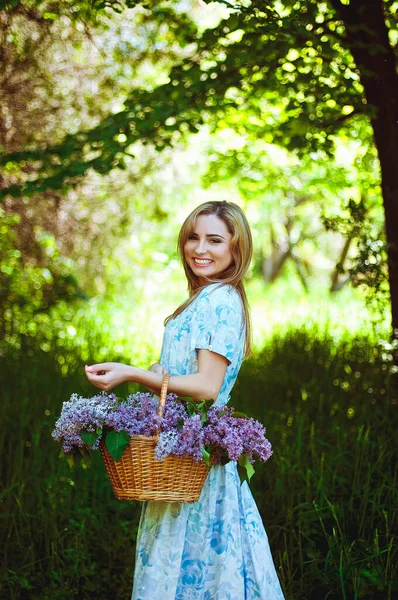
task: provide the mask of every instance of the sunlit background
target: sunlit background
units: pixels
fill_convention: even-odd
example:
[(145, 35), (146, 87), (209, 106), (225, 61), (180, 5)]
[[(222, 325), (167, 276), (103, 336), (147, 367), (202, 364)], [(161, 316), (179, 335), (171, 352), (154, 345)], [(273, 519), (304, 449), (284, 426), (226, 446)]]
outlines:
[[(390, 320), (388, 296), (375, 307), (362, 276), (350, 273), (359, 254), (358, 245), (365, 232), (376, 240), (383, 238), (383, 215), (374, 150), (366, 121), (357, 120), (335, 138), (336, 153), (327, 159), (322, 151), (300, 156), (272, 143), (271, 133), (261, 138), (250, 136), (250, 126), (281, 119), (283, 106), (264, 99), (259, 115), (244, 111), (228, 113), (213, 126), (203, 126), (193, 133), (178, 134), (173, 146), (159, 152), (151, 145), (135, 143), (125, 157), (125, 168), (102, 176), (90, 171), (81, 183), (62, 193), (50, 191), (40, 197), (6, 198), (3, 207), (2, 271), (12, 292), (5, 299), (3, 349), (20, 346), (20, 333), (46, 352), (63, 346), (85, 348), (87, 332), (102, 337), (95, 356), (111, 360), (122, 353), (141, 367), (159, 356), (164, 319), (186, 296), (186, 285), (176, 251), (177, 232), (187, 214), (202, 201), (224, 199), (236, 202), (244, 209), (252, 227), (255, 246), (254, 260), (246, 283), (253, 315), (255, 348), (259, 349), (270, 333), (313, 323), (335, 335), (365, 331), (386, 338)], [(171, 64), (193, 50), (178, 42), (178, 30), (172, 24), (157, 20), (142, 6), (101, 16), (88, 35), (80, 20), (74, 21), (70, 11), (60, 15), (45, 12), (45, 18), (52, 27), (44, 55), (37, 57), (36, 81), (28, 84), (20, 101), (29, 112), (30, 139), (40, 143), (95, 125), (107, 112), (120, 112), (129, 88), (151, 89), (167, 81)], [(193, 1), (176, 3), (177, 14), (189, 14), (201, 31), (212, 27), (229, 14), (226, 6)], [(22, 45), (39, 40), (40, 26), (33, 22), (21, 26), (15, 18), (9, 34)], [(22, 142), (21, 115), (8, 106), (8, 137), (10, 148)], [(4, 172), (9, 184), (31, 177), (29, 168), (9, 163)], [(349, 202), (366, 204), (366, 217), (363, 229), (352, 227), (353, 213), (348, 210)], [(326, 227), (324, 219), (337, 220), (335, 227)], [(369, 261), (379, 261), (377, 245)], [(233, 97), (240, 92), (232, 87), (229, 92)], [(65, 375), (69, 366), (65, 362), (61, 367)], [(336, 271), (340, 261), (344, 272)]]
[[(304, 77), (325, 64), (312, 47), (289, 48), (278, 72), (283, 92), (254, 96), (231, 85), (224, 94), (235, 106), (218, 111), (209, 104), (202, 123), (176, 125), (173, 115), (164, 122), (164, 144), (147, 133), (159, 125), (157, 89), (163, 84), (179, 85), (170, 77), (172, 67), (197, 52), (194, 35), (210, 33), (224, 18), (231, 18), (220, 43), (223, 48), (242, 39), (245, 32), (233, 23), (235, 2), (221, 4), (190, 0), (124, 8), (121, 2), (10, 2), (0, 21), (1, 78), (0, 150), (10, 154), (0, 174), (0, 187), (9, 189), (0, 208), (0, 360), (2, 485), (0, 493), (3, 551), (0, 576), (0, 597), (9, 600), (127, 599), (131, 589), (139, 505), (114, 501), (99, 457), (94, 457), (92, 469), (71, 471), (58, 460), (59, 449), (50, 436), (56, 416), (72, 392), (89, 395), (95, 391), (84, 378), (85, 363), (120, 360), (145, 368), (159, 359), (165, 318), (187, 297), (187, 286), (176, 248), (179, 228), (192, 209), (206, 200), (229, 200), (241, 205), (250, 223), (254, 241), (254, 258), (245, 282), (252, 313), (254, 353), (243, 365), (231, 401), (265, 423), (275, 456), (256, 475), (252, 487), (268, 533), (287, 600), (330, 598), (385, 600), (393, 597), (394, 546), (392, 533), (396, 519), (393, 422), (389, 410), (397, 403), (391, 337), (391, 317), (379, 166), (368, 117), (355, 114), (351, 103), (341, 106), (341, 127), (325, 142), (323, 129), (311, 139), (289, 103), (298, 58), (302, 61)], [(102, 140), (85, 144), (80, 155), (67, 150), (78, 132), (92, 130), (125, 109), (136, 90), (151, 92), (148, 105), (134, 105), (140, 138), (125, 149), (118, 167), (75, 172), (77, 157), (96, 160), (102, 149), (127, 140), (126, 133), (101, 130)], [(344, 62), (348, 88), (363, 94), (359, 78), (346, 49), (338, 47), (326, 84), (332, 91), (320, 101), (310, 90), (298, 92), (297, 99), (309, 106), (310, 119), (334, 118), (336, 76)], [(316, 6), (318, 25), (328, 18), (328, 2), (272, 2), (282, 15)], [(52, 187), (29, 188), (41, 174), (41, 159), (52, 174)], [(202, 59), (199, 81), (206, 82), (213, 63), (211, 53)], [(18, 159), (12, 153), (39, 150), (39, 155)], [(136, 388), (124, 385), (116, 391), (122, 396)], [(72, 170), (62, 181), (57, 167)], [(45, 149), (53, 145), (58, 151), (48, 155)], [(391, 24), (391, 43), (398, 41)]]

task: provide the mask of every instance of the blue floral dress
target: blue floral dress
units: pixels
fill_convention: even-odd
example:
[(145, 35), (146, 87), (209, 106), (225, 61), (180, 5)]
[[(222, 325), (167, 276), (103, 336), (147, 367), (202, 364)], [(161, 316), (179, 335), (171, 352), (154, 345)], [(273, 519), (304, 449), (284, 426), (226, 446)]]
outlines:
[[(211, 469), (198, 502), (191, 504), (148, 502), (143, 503), (137, 539), (136, 562), (132, 600), (283, 600), (283, 595), (273, 561), (263, 523), (250, 490), (246, 482), (241, 485), (235, 461), (223, 466), (215, 466)], [(229, 362), (221, 389), (215, 403), (220, 406), (226, 404), (240, 368), (243, 356), (245, 333), (242, 305), (239, 294), (231, 286), (212, 284), (202, 290), (199, 296), (180, 314), (166, 324), (160, 361), (172, 375), (183, 375), (198, 372), (197, 349), (207, 349), (225, 356)]]

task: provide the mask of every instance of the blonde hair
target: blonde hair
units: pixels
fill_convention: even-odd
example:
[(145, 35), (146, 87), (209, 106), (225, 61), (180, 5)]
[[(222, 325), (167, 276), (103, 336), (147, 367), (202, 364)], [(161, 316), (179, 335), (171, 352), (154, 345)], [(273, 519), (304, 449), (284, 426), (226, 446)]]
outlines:
[(174, 318), (193, 302), (205, 286), (201, 285), (198, 277), (193, 272), (187, 263), (184, 253), (184, 247), (186, 242), (195, 229), (196, 219), (199, 215), (214, 215), (223, 221), (232, 237), (230, 244), (233, 259), (230, 265), (216, 278), (206, 278), (207, 284), (218, 283), (225, 285), (231, 285), (239, 294), (242, 301), (246, 329), (245, 344), (245, 357), (251, 353), (251, 322), (248, 302), (243, 283), (243, 278), (249, 267), (252, 256), (252, 237), (248, 222), (241, 208), (234, 203), (225, 201), (210, 201), (202, 204), (192, 211), (182, 225), (178, 239), (178, 251), (180, 255), (188, 283), (189, 298), (183, 303), (166, 319), (165, 323)]

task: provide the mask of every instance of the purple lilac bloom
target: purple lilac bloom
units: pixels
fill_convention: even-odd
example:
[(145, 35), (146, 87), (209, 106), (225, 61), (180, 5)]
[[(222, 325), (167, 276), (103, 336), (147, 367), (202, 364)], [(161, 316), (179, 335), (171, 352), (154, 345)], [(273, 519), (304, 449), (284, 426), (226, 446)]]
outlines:
[(178, 443), (172, 452), (177, 456), (184, 456), (191, 455), (195, 461), (199, 461), (202, 459), (203, 437), (203, 429), (201, 421), (201, 415), (199, 414), (187, 418), (184, 423), (182, 428), (178, 432)]
[(272, 454), (272, 448), (270, 443), (266, 438), (266, 429), (260, 422), (253, 419), (252, 417), (248, 419), (241, 419), (245, 422), (242, 425), (243, 451), (247, 453), (250, 462), (254, 462), (255, 458), (257, 458), (263, 462), (269, 459)]
[[(104, 427), (117, 431), (126, 430), (130, 436), (139, 435), (152, 436), (161, 423), (161, 419), (157, 416), (158, 402), (151, 393), (137, 393), (118, 403), (115, 394), (102, 392), (90, 398), (85, 398), (73, 393), (70, 400), (63, 403), (61, 414), (56, 422), (52, 435), (54, 439), (63, 443), (63, 450), (70, 453), (74, 447), (85, 447), (86, 445), (81, 438), (81, 431), (93, 432)], [(171, 393), (167, 396), (168, 412), (165, 411), (166, 418), (165, 423), (166, 429), (173, 428), (179, 419), (186, 414), (184, 407), (175, 403), (176, 395)], [(98, 448), (102, 437), (101, 434), (90, 448), (94, 450)]]
[(170, 430), (168, 431), (163, 431), (159, 434), (155, 452), (155, 458), (160, 461), (162, 460), (172, 453), (173, 453), (174, 448), (178, 442), (178, 432), (175, 430)]
[(204, 428), (204, 444), (209, 444), (218, 449), (222, 454), (226, 454), (231, 460), (238, 460), (242, 453), (246, 453), (250, 462), (254, 462), (255, 457), (265, 462), (272, 455), (271, 445), (265, 436), (266, 431), (261, 423), (251, 418), (247, 419), (245, 418), (233, 417), (234, 408), (230, 407), (212, 407), (207, 414), (207, 423)]
[[(81, 397), (76, 394), (72, 394), (70, 401), (64, 402), (60, 416), (56, 422), (52, 435), (55, 440), (63, 441), (63, 450), (68, 453), (75, 447), (84, 447), (85, 445), (80, 436), (81, 431), (93, 432), (98, 428), (102, 428), (104, 422), (109, 412), (113, 410), (116, 404), (116, 396), (112, 394), (101, 393), (89, 399)], [(95, 450), (98, 447), (100, 439), (91, 447)]]
[(175, 402), (177, 397), (175, 394), (169, 394), (167, 397), (162, 420), (162, 426), (161, 424), (162, 431), (167, 431), (174, 428), (178, 427), (180, 423), (188, 418), (188, 414), (186, 409), (183, 403), (179, 401)]
[(157, 416), (158, 404), (157, 400), (149, 393), (137, 393), (128, 397), (127, 400), (119, 404), (114, 411), (108, 413), (103, 423), (109, 428), (118, 432), (124, 430), (132, 437), (137, 435), (150, 436), (154, 435), (162, 420)]

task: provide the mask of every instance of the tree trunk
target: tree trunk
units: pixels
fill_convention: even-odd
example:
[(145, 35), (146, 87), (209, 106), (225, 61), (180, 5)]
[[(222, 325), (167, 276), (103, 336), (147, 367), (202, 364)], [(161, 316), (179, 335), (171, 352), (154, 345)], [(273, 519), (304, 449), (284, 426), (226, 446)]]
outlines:
[[(357, 66), (368, 104), (375, 108), (375, 113), (371, 118), (381, 169), (381, 181), (384, 206), (392, 316), (392, 338), (398, 341), (398, 77), (396, 71), (396, 63), (393, 50), (389, 42), (388, 33), (383, 14), (383, 0), (351, 0), (350, 4), (345, 5), (333, 0), (333, 5), (337, 10), (345, 24), (347, 43)], [(398, 350), (395, 355), (395, 361), (398, 365)]]
[(272, 251), (271, 255), (263, 260), (262, 271), (263, 278), (265, 282), (269, 283), (273, 283), (277, 279), (281, 272), (282, 268), (290, 254), (290, 250), (285, 250), (279, 247)]

